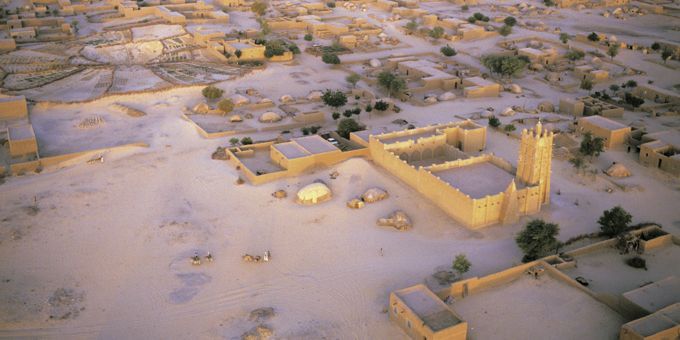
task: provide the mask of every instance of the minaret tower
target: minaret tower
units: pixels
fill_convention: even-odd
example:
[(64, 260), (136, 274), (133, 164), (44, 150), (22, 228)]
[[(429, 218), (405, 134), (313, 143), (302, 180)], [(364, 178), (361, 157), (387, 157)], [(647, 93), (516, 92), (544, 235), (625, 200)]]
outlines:
[(553, 132), (544, 130), (540, 121), (536, 125), (533, 130), (522, 130), (516, 178), (518, 182), (533, 186), (539, 185), (540, 200), (541, 204), (549, 204), (550, 198), (550, 182), (553, 139), (554, 135)]

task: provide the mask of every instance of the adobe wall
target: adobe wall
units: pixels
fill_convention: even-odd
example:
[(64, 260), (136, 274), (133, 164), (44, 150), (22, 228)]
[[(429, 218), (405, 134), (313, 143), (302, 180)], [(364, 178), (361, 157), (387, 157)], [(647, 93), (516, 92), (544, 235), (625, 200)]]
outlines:
[(27, 106), (25, 98), (19, 98), (21, 99), (9, 101), (0, 102), (0, 120), (5, 120), (22, 118), (27, 117), (28, 113)]
[(35, 138), (30, 138), (32, 139), (9, 140), (9, 148), (11, 157), (18, 157), (33, 154), (37, 154), (38, 148), (37, 142)]
[[(639, 159), (640, 163), (646, 166), (650, 167), (654, 167), (658, 168), (675, 176), (680, 176), (680, 159), (671, 158), (666, 156), (661, 153), (657, 152), (648, 145), (642, 144), (640, 147)], [(661, 166), (659, 166), (659, 162), (661, 162)]]
[(609, 130), (594, 124), (593, 124), (586, 120), (580, 118), (579, 122), (579, 126), (583, 131), (590, 132), (596, 137), (604, 138), (604, 145), (606, 148), (610, 148), (622, 145), (627, 141), (629, 136), (631, 132), (631, 128), (614, 130)]
[(54, 166), (62, 166), (65, 162), (74, 160), (80, 157), (87, 157), (108, 151), (129, 149), (139, 147), (148, 147), (148, 144), (140, 142), (111, 147), (84, 151), (42, 158), (33, 161), (11, 164), (10, 167), (10, 172), (16, 174), (35, 171), (40, 168), (44, 168)]
[(390, 320), (394, 322), (410, 337), (417, 340), (425, 339), (432, 340), (466, 340), (468, 326), (467, 322), (463, 321), (451, 327), (439, 331), (435, 333), (426, 324), (411, 308), (394, 293), (390, 293), (389, 300), (389, 308), (388, 312)]

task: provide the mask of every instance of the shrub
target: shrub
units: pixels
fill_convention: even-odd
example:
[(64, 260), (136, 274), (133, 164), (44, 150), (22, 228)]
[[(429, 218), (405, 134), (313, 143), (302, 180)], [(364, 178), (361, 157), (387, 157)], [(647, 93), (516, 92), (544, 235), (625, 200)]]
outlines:
[(351, 84), (353, 86), (351, 87), (355, 87), (358, 82), (361, 78), (358, 74), (354, 73), (352, 73), (345, 78), (347, 82)]
[(307, 127), (302, 127), (301, 130), (302, 134), (306, 136), (310, 134), (310, 129)]
[(509, 16), (504, 19), (504, 20), (505, 25), (512, 27), (512, 26), (516, 25), (517, 21), (514, 17), (510, 16)]
[(626, 82), (626, 87), (633, 88), (637, 87), (637, 85), (638, 85), (636, 81), (631, 79)]
[(655, 51), (659, 50), (661, 47), (661, 46), (658, 42), (654, 42), (651, 46), (651, 49)]
[(621, 88), (617, 85), (615, 84), (611, 84), (613, 85), (610, 85), (609, 89), (614, 92), (616, 92)]
[(371, 112), (373, 110), (373, 106), (372, 106), (369, 104), (368, 104), (365, 109), (366, 112)]
[(336, 120), (340, 118), (340, 113), (338, 112), (333, 112), (332, 115), (333, 120)]
[(467, 258), (465, 254), (460, 254), (455, 257), (455, 258), (452, 264), (452, 269), (454, 270), (461, 276), (465, 273), (469, 271), (471, 267), (471, 263), (470, 262)]
[(326, 4), (328, 8), (334, 8), (336, 7), (336, 3), (334, 2), (329, 2)]
[(588, 91), (592, 90), (593, 86), (593, 82), (589, 79), (582, 79), (580, 84), (580, 88)]
[(569, 36), (567, 33), (560, 33), (559, 38), (562, 43), (566, 44), (568, 41), (570, 37)]
[(212, 85), (209, 85), (202, 90), (202, 94), (205, 98), (210, 99), (215, 99), (219, 98), (223, 95), (224, 91)]
[(265, 51), (264, 53), (265, 57), (270, 58), (274, 56), (280, 56), (284, 54), (288, 48), (287, 44), (281, 40), (277, 39), (276, 40), (272, 40), (265, 42)]
[(305, 34), (304, 36), (304, 40), (308, 41), (312, 41), (313, 40), (313, 36), (310, 34)]
[(636, 108), (642, 105), (645, 101), (644, 99), (631, 94), (631, 93), (626, 92), (624, 97), (624, 101), (628, 104)]
[(674, 54), (668, 49), (664, 49), (661, 54), (661, 57), (665, 64), (672, 56)]
[(379, 111), (384, 111), (388, 109), (389, 108), (389, 104), (387, 102), (380, 100), (378, 101), (376, 101), (374, 105), (374, 108)]
[(503, 25), (499, 30), (499, 34), (503, 36), (507, 36), (512, 33), (512, 27), (507, 25)]
[(429, 32), (429, 36), (435, 39), (437, 39), (441, 38), (444, 34), (444, 30), (442, 27), (436, 26)]
[(608, 47), (607, 54), (613, 59), (619, 52), (619, 45), (615, 44), (613, 44)]
[(413, 19), (407, 23), (404, 27), (405, 29), (411, 33), (416, 32), (418, 28), (418, 23), (414, 20), (416, 19)]
[(488, 125), (494, 128), (498, 128), (501, 124), (500, 120), (495, 116), (492, 116), (488, 118)]
[(587, 37), (587, 39), (591, 41), (596, 42), (600, 41), (600, 38), (598, 34), (594, 32), (591, 32)]
[(462, 11), (467, 11), (469, 10), (469, 6), (467, 5), (463, 5), (461, 8)]
[(232, 146), (236, 146), (239, 142), (239, 139), (235, 137), (233, 137), (229, 139), (229, 141)]
[(253, 143), (253, 141), (251, 137), (243, 137), (241, 140), (241, 144), (244, 145), (254, 144)]
[(456, 55), (457, 53), (457, 51), (453, 48), (448, 45), (441, 47), (440, 51), (444, 56), (451, 57)]
[(516, 130), (516, 127), (512, 124), (508, 124), (504, 126), (504, 131), (509, 132), (507, 133), (512, 132)]
[(345, 110), (342, 115), (345, 117), (349, 118), (350, 117), (353, 115), (352, 111), (348, 110)]
[(627, 259), (626, 264), (634, 268), (643, 269), (647, 270), (646, 264), (646, 260), (638, 256), (635, 256), (635, 257)]
[(565, 57), (570, 60), (573, 61), (579, 60), (584, 58), (585, 56), (585, 52), (578, 50), (572, 50), (574, 49), (570, 50), (565, 53)]
[(332, 53), (324, 53), (322, 57), (322, 61), (327, 64), (334, 64), (332, 65), (340, 64), (340, 59), (336, 54)]

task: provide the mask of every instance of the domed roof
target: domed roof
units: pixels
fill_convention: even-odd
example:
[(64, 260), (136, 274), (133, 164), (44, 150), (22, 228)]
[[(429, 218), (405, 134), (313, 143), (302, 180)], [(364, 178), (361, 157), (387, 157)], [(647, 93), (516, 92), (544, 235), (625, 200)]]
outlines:
[(322, 202), (327, 200), (332, 197), (332, 193), (330, 189), (323, 183), (316, 182), (305, 186), (298, 191), (297, 196), (297, 202), (301, 204), (314, 204)]
[(262, 122), (277, 122), (281, 120), (283, 118), (279, 114), (275, 112), (270, 111), (264, 113), (259, 117), (259, 121)]

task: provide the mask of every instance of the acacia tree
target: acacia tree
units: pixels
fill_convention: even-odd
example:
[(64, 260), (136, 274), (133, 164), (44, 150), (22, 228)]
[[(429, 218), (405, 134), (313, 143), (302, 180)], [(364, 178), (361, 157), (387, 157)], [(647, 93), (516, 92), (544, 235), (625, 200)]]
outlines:
[(556, 238), (559, 232), (559, 227), (557, 224), (549, 223), (539, 219), (535, 219), (527, 223), (525, 227), (517, 236), (515, 240), (520, 249), (524, 252), (523, 262), (530, 262), (558, 251), (561, 244)]
[(610, 45), (607, 51), (607, 53), (611, 58), (612, 60), (619, 52), (619, 45), (615, 44), (611, 44), (613, 45)]
[(356, 87), (356, 85), (361, 78), (357, 73), (352, 73), (345, 78), (347, 82), (351, 84), (353, 86), (351, 87)]
[(325, 104), (334, 108), (337, 108), (343, 106), (347, 103), (347, 97), (342, 91), (338, 90), (335, 91), (331, 90), (325, 90), (321, 98), (324, 103)]
[(234, 108), (234, 104), (231, 99), (227, 98), (220, 100), (217, 105), (219, 109), (225, 113), (226, 114), (230, 113)]
[(393, 93), (398, 93), (406, 89), (406, 83), (404, 79), (399, 76), (388, 71), (382, 71), (378, 76), (378, 84), (382, 87), (388, 92), (388, 96), (391, 97)]
[(598, 157), (604, 150), (604, 140), (599, 137), (593, 137), (592, 132), (586, 132), (584, 135), (579, 148), (579, 151), (582, 155), (590, 157)]
[(498, 55), (489, 55), (483, 56), (481, 60), (483, 65), (487, 67), (491, 72), (510, 77), (518, 74), (526, 67), (527, 63), (525, 60), (516, 56)]
[(263, 16), (265, 13), (267, 8), (267, 4), (263, 2), (259, 1), (255, 1), (251, 6), (251, 11), (255, 13), (259, 16)]
[(222, 96), (224, 91), (212, 85), (209, 85), (202, 90), (202, 95), (206, 98), (212, 100), (219, 98)]
[(349, 138), (349, 134), (352, 132), (359, 131), (364, 129), (364, 127), (362, 126), (352, 118), (343, 118), (338, 124), (338, 128), (337, 130), (338, 134), (344, 138)]
[(560, 33), (559, 38), (562, 43), (566, 44), (568, 41), (570, 37), (569, 36), (567, 33)]
[(625, 210), (620, 206), (616, 206), (611, 209), (604, 211), (602, 216), (598, 219), (598, 223), (603, 234), (607, 236), (612, 237), (617, 235), (623, 232), (627, 229), (629, 225), (632, 220), (632, 216)]

